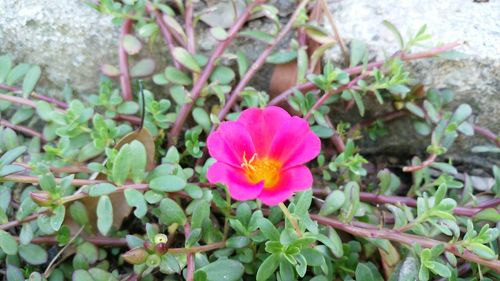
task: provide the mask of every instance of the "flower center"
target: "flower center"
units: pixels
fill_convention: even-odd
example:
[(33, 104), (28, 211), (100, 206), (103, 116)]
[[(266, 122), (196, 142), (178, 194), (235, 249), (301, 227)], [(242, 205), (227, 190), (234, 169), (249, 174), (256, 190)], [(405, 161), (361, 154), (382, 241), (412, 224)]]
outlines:
[(278, 183), (279, 179), (279, 173), (282, 165), (279, 161), (265, 157), (266, 158), (258, 158), (255, 153), (248, 161), (244, 152), (243, 158), (243, 162), (241, 166), (245, 171), (246, 176), (249, 181), (254, 184), (264, 181), (264, 188), (269, 188), (273, 187)]

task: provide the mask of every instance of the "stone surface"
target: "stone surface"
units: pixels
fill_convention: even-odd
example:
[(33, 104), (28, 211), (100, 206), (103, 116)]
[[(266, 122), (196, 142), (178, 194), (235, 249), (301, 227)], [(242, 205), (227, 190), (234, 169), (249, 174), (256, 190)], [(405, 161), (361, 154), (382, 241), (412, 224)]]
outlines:
[[(496, 132), (500, 132), (500, 68), (500, 11), (500, 1), (491, 1), (483, 3), (476, 3), (471, 0), (454, 1), (450, 0), (441, 1), (427, 0), (418, 1), (400, 0), (373, 1), (369, 0), (329, 1), (330, 9), (334, 15), (342, 37), (349, 41), (352, 37), (366, 42), (370, 50), (375, 52), (380, 59), (397, 51), (399, 45), (391, 32), (381, 24), (383, 20), (388, 20), (398, 27), (404, 37), (409, 31), (416, 32), (423, 24), (427, 24), (427, 31), (434, 36), (429, 42), (433, 44), (464, 40), (465, 44), (457, 50), (469, 55), (465, 58), (455, 61), (436, 59), (430, 59), (413, 62), (409, 65), (413, 76), (428, 87), (447, 87), (452, 89), (456, 95), (454, 104), (469, 103), (474, 109), (474, 121)], [(392, 127), (395, 134), (367, 147), (369, 151), (390, 150), (400, 150), (412, 153), (419, 150), (429, 142), (426, 138), (409, 138), (413, 133), (408, 122), (396, 122)], [(481, 137), (462, 139), (460, 148), (470, 148), (474, 143), (481, 142)], [(334, 49), (329, 55), (338, 61), (339, 51)], [(408, 143), (409, 139), (414, 140)]]
[(67, 81), (78, 91), (87, 91), (95, 89), (98, 83), (100, 64), (105, 63), (117, 63), (117, 41), (119, 30), (111, 21), (111, 17), (98, 13), (82, 1), (77, 0), (65, 1), (43, 0), (0, 0), (0, 53), (10, 53), (17, 62), (24, 62), (38, 64), (42, 67), (43, 71), (41, 86), (53, 94), (57, 94), (57, 89), (61, 89)]
[[(457, 95), (456, 104), (467, 102), (473, 107), (475, 121), (500, 133), (500, 123), (497, 118), (500, 114), (500, 23), (500, 1), (493, 0), (485, 3), (476, 3), (471, 0), (447, 0), (443, 1), (425, 0), (391, 0), (381, 1), (359, 0), (335, 0), (327, 2), (337, 21), (342, 36), (348, 43), (353, 37), (367, 42), (369, 49), (382, 58), (395, 52), (398, 47), (395, 37), (381, 24), (384, 19), (391, 21), (406, 35), (406, 31), (416, 31), (422, 24), (427, 24), (429, 32), (433, 34), (432, 44), (457, 40), (465, 40), (467, 44), (459, 49), (470, 57), (458, 61), (424, 60), (410, 64), (414, 77), (431, 87), (451, 87)], [(111, 22), (111, 17), (98, 13), (79, 0), (54, 1), (50, 0), (0, 0), (0, 53), (11, 53), (18, 62), (27, 62), (41, 65), (43, 70), (41, 85), (43, 92), (56, 95), (67, 80), (79, 92), (93, 91), (97, 88), (101, 63), (117, 64), (117, 40), (120, 29)], [(397, 133), (374, 145), (367, 145), (367, 152), (380, 150), (416, 152), (428, 143), (427, 139), (415, 138), (409, 124), (396, 122), (392, 127)], [(211, 36), (204, 24), (200, 24), (196, 35), (200, 53), (209, 54), (218, 43)], [(235, 43), (247, 53), (250, 61), (254, 61), (265, 45), (244, 38), (238, 38)], [(265, 66), (251, 84), (260, 89), (265, 89), (272, 71), (272, 66)], [(153, 51), (153, 56), (158, 57), (159, 69), (167, 63), (168, 53), (161, 39)], [(293, 10), (293, 1), (285, 0), (269, 1), (279, 7), (281, 16), (289, 15)], [(273, 28), (272, 23), (262, 20), (254, 20), (248, 25), (248, 29), (269, 30)], [(218, 1), (201, 1), (194, 11), (198, 12)], [(335, 49), (329, 53), (330, 57), (338, 60), (339, 51)], [(471, 143), (467, 140), (464, 147), (471, 147)], [(233, 44), (228, 51), (235, 51)], [(377, 110), (366, 114), (376, 114)]]

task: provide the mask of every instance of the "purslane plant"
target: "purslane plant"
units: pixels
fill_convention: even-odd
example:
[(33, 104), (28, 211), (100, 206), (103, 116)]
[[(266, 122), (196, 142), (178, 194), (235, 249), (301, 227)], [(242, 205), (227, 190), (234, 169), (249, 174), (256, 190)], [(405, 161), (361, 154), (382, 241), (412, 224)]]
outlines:
[[(118, 68), (109, 63), (102, 66), (103, 77), (96, 95), (75, 99), (68, 84), (62, 94), (64, 101), (34, 91), (43, 69), (26, 63), (15, 64), (9, 55), (0, 56), (0, 259), (6, 280), (222, 280), (428, 280), (432, 278), (500, 280), (500, 263), (498, 259), (500, 169), (493, 165), (488, 187), (468, 173), (472, 171), (451, 161), (446, 155), (459, 136), (482, 135), (494, 145), (476, 147), (472, 151), (498, 153), (500, 138), (488, 129), (472, 124), (472, 108), (465, 104), (451, 108), (452, 92), (445, 89), (425, 89), (425, 85), (415, 84), (405, 66), (406, 61), (436, 57), (449, 58), (458, 55), (452, 50), (461, 43), (455, 42), (417, 52), (413, 50), (430, 37), (424, 26), (406, 40), (390, 22), (384, 22), (400, 42), (400, 50), (383, 61), (372, 61), (363, 42), (353, 40), (348, 51), (323, 0), (301, 1), (284, 26), (280, 24), (278, 9), (264, 1), (253, 1), (242, 11), (229, 29), (213, 26), (209, 32), (218, 43), (211, 55), (199, 53), (195, 39), (201, 14), (195, 1), (122, 1), (103, 0), (94, 5), (98, 11), (112, 15), (121, 28)], [(398, 166), (379, 170), (357, 145), (357, 140), (366, 136), (376, 141), (389, 130), (391, 120), (408, 117), (418, 134), (430, 137), (427, 159), (400, 159)], [(250, 83), (264, 63), (295, 65), (296, 79), (284, 92), (271, 97)], [(144, 45), (153, 46), (157, 40), (166, 42), (170, 64), (160, 71), (155, 60), (138, 56)], [(265, 45), (258, 58), (248, 59), (242, 50), (230, 51), (229, 46), (244, 36)], [(340, 43), (346, 65), (327, 62), (318, 68), (323, 52)], [(392, 104), (392, 110), (379, 116), (365, 118), (368, 103)], [(348, 109), (356, 107), (361, 120), (350, 123), (332, 113), (334, 109)], [(274, 31), (249, 30), (247, 22), (259, 17), (274, 24)], [(332, 34), (323, 28), (323, 15), (333, 28)], [(411, 173), (412, 177), (400, 177), (403, 172)], [(287, 43), (290, 34), (297, 34)]]

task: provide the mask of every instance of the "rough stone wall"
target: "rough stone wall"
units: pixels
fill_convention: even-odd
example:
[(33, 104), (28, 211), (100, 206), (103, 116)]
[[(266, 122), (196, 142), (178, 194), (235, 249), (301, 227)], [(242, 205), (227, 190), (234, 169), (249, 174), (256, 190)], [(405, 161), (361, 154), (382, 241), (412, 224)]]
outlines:
[[(425, 60), (412, 63), (413, 76), (432, 87), (449, 87), (454, 90), (457, 96), (456, 104), (467, 102), (474, 108), (476, 122), (500, 133), (500, 47), (500, 1), (494, 0), (483, 3), (476, 3), (472, 0), (386, 0), (382, 1), (364, 0), (334, 0), (328, 2), (330, 9), (334, 15), (341, 33), (347, 42), (354, 38), (361, 39), (381, 58), (396, 51), (398, 46), (393, 36), (381, 23), (385, 19), (391, 21), (402, 31), (415, 31), (425, 23), (433, 36), (432, 43), (463, 40), (467, 43), (459, 49), (469, 56), (458, 61)], [(110, 16), (100, 14), (79, 0), (17, 0), (0, 0), (0, 53), (11, 53), (18, 62), (22, 61), (41, 65), (43, 70), (42, 88), (45, 94), (57, 95), (65, 82), (69, 81), (76, 91), (82, 93), (95, 90), (98, 84), (99, 70), (102, 63), (117, 64), (117, 41), (119, 30), (112, 22)], [(414, 137), (409, 123), (402, 122), (392, 125), (398, 133), (375, 144), (366, 143), (367, 151), (390, 150), (399, 147), (405, 152), (416, 153), (428, 142)], [(200, 28), (197, 35), (200, 51), (209, 54), (216, 44), (205, 28)], [(262, 44), (257, 44), (247, 39), (238, 39), (236, 44), (248, 53), (249, 58), (253, 60), (263, 48)], [(269, 79), (271, 68), (267, 66), (254, 81), (265, 89)], [(291, 11), (293, 0), (278, 0), (273, 2), (282, 8), (281, 16), (286, 17)], [(166, 63), (168, 57), (163, 42), (159, 41), (161, 48), (157, 48), (155, 57), (160, 57), (158, 69)], [(273, 26), (262, 20), (255, 20), (248, 25), (256, 29), (267, 29)], [(338, 60), (339, 50), (333, 49), (326, 58)], [(464, 148), (473, 144), (466, 140)], [(366, 114), (376, 114), (379, 108)], [(200, 6), (211, 5), (212, 0)], [(407, 143), (408, 136), (413, 142)]]

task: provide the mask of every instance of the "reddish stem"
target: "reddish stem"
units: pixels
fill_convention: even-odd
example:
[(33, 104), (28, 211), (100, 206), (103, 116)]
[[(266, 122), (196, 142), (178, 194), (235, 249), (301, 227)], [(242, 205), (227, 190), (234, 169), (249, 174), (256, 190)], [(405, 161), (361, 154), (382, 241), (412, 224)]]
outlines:
[(386, 229), (364, 228), (350, 224), (346, 224), (338, 220), (321, 216), (316, 214), (310, 214), (311, 219), (315, 220), (319, 223), (325, 225), (330, 226), (336, 229), (349, 233), (354, 236), (384, 239), (412, 246), (416, 243), (425, 248), (432, 248), (438, 245), (444, 244), (445, 250), (452, 253), (457, 256), (461, 257), (466, 260), (487, 266), (500, 274), (500, 260), (489, 260), (483, 259), (466, 249), (460, 250), (454, 244), (415, 235), (403, 233), (394, 230)]
[(305, 120), (309, 119), (313, 112), (319, 108), (324, 102), (333, 95), (342, 93), (343, 91), (351, 88), (355, 86), (358, 82), (359, 81), (366, 77), (367, 75), (366, 73), (362, 73), (362, 74), (351, 80), (348, 84), (340, 86), (340, 87), (334, 90), (326, 92), (321, 98), (316, 101), (316, 102), (307, 113), (304, 117)]
[(126, 35), (129, 34), (132, 26), (132, 19), (124, 19), (121, 29), (119, 40), (119, 51), (118, 49), (119, 57), (119, 66), (121, 74), (120, 77), (120, 81), (122, 92), (122, 96), (124, 100), (129, 101), (133, 100), (132, 90), (129, 71), (128, 66), (129, 68), (128, 61), (128, 55), (124, 47), (123, 40)]
[(414, 172), (425, 168), (429, 166), (433, 163), (434, 163), (437, 157), (437, 155), (435, 154), (430, 154), (426, 160), (421, 163), (417, 165), (411, 166), (407, 166), (403, 167), (403, 171), (406, 172)]
[(4, 126), (10, 128), (23, 134), (28, 136), (35, 137), (39, 138), (42, 142), (42, 143), (46, 143), (47, 141), (44, 136), (40, 133), (30, 128), (25, 126), (12, 124), (12, 123), (6, 120), (2, 119), (0, 119), (0, 126)]
[(265, 62), (267, 58), (271, 53), (278, 43), (282, 41), (286, 35), (290, 32), (296, 19), (300, 14), (302, 10), (308, 2), (308, 0), (303, 0), (297, 7), (286, 25), (274, 39), (272, 43), (268, 45), (255, 61), (250, 68), (245, 74), (231, 93), (227, 102), (219, 113), (218, 118), (222, 121), (229, 112), (232, 107), (236, 102), (238, 98), (240, 93), (246, 86), (250, 81), (255, 74), (262, 66)]
[(0, 230), (5, 230), (16, 227), (27, 222), (28, 222), (32, 221), (36, 219), (41, 215), (49, 213), (47, 212), (49, 211), (44, 211), (44, 212), (32, 214), (28, 216), (21, 220), (10, 221), (10, 222), (3, 224), (0, 225)]
[[(194, 279), (195, 264), (194, 257), (193, 253), (188, 253), (187, 256), (187, 266), (186, 281), (193, 281)], [(188, 237), (189, 239), (190, 233), (190, 226), (187, 222), (184, 226), (185, 238), (187, 242)]]
[(332, 134), (331, 140), (334, 146), (338, 153), (342, 153), (345, 149), (345, 144), (342, 138), (338, 133), (335, 128), (330, 118), (326, 113), (325, 115), (325, 119), (328, 125), (331, 127), (333, 131), (333, 136)]
[[(402, 204), (406, 205), (410, 207), (416, 207), (418, 202), (414, 199), (409, 197), (396, 196), (380, 195), (372, 193), (366, 192), (360, 192), (360, 200), (366, 202), (378, 204)], [(482, 210), (489, 208), (496, 208), (500, 203), (500, 198), (495, 198), (480, 203), (475, 207), (454, 207), (453, 213), (460, 216), (472, 217)], [(315, 195), (322, 195), (324, 196), (329, 194), (328, 190), (320, 189), (314, 189), (313, 191)]]
[[(439, 54), (450, 50), (462, 44), (459, 40), (451, 43), (445, 44), (439, 47), (433, 48), (427, 51), (422, 52), (408, 55), (404, 54), (400, 54), (399, 58), (404, 61), (408, 61), (426, 58), (430, 58), (435, 56)], [(305, 89), (302, 91), (309, 91), (317, 88), (312, 82), (306, 82), (306, 83), (299, 85), (287, 90), (274, 98), (269, 103), (269, 105), (275, 105), (280, 103), (285, 100), (288, 96), (292, 94), (294, 89)], [(359, 74), (364, 70), (364, 65), (357, 66), (344, 69), (342, 70), (350, 75)], [(386, 61), (381, 60), (367, 64), (366, 70), (370, 70), (382, 66)]]
[(235, 38), (238, 32), (250, 16), (253, 9), (256, 5), (261, 4), (265, 0), (257, 0), (248, 6), (229, 30), (227, 39), (219, 43), (219, 44), (211, 56), (206, 66), (202, 72), (199, 78), (194, 85), (190, 92), (190, 95), (192, 102), (184, 104), (180, 110), (169, 134), (169, 145), (173, 145), (176, 141), (189, 114), (194, 104), (199, 97), (204, 86), (215, 67), (216, 62), (223, 53), (224, 51)]
[(174, 44), (172, 35), (168, 27), (163, 19), (163, 15), (162, 12), (154, 8), (148, 0), (146, 7), (149, 13), (153, 13), (155, 16), (157, 24), (159, 27), (166, 45), (167, 45), (172, 58), (173, 63), (176, 68), (180, 70), (182, 69), (182, 65), (176, 60), (173, 54), (173, 52), (175, 48), (175, 44)]
[(478, 126), (474, 126), (474, 132), (485, 137), (493, 142), (499, 147), (500, 147), (500, 137), (498, 136), (490, 130), (486, 128)]

